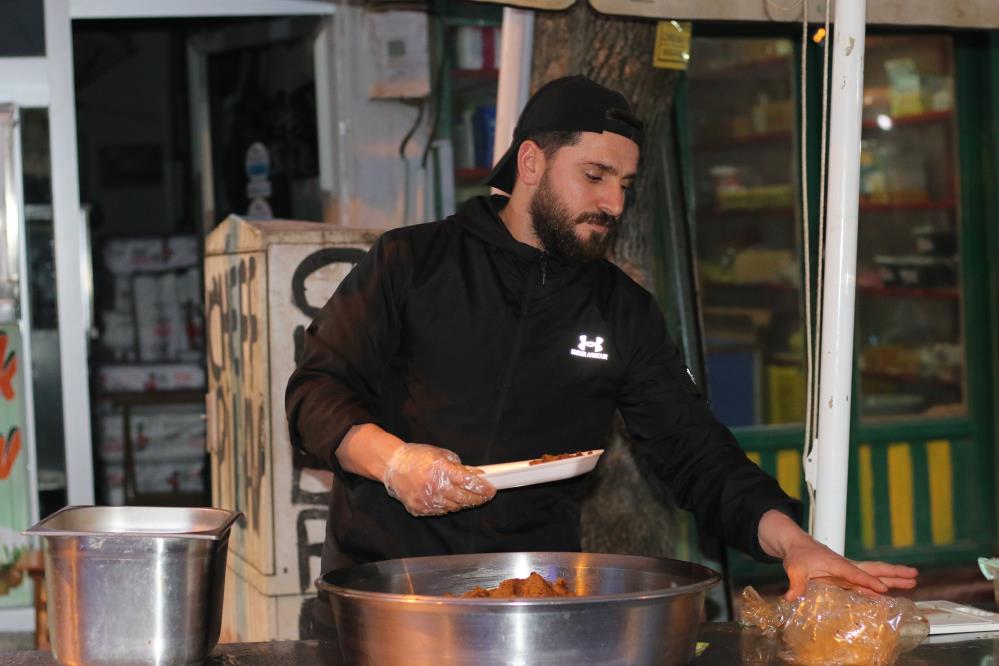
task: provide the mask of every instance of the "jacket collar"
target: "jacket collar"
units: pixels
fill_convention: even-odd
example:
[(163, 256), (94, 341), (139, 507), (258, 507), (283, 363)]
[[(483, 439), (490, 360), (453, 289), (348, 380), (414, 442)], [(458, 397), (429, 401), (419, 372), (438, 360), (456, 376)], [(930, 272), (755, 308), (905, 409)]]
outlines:
[(582, 262), (555, 256), (516, 240), (501, 219), (499, 213), (510, 199), (504, 195), (475, 196), (463, 204), (456, 214), (458, 220), (468, 232), (497, 247), (511, 254), (520, 261), (531, 263), (539, 262), (544, 257), (547, 265), (553, 273), (582, 268), (586, 265)]

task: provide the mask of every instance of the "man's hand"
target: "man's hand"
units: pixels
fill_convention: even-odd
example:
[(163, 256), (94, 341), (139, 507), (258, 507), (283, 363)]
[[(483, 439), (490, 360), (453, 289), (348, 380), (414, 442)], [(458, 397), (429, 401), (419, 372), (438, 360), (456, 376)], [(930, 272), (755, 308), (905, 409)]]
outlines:
[(389, 494), (403, 503), (409, 513), (415, 516), (440, 515), (484, 504), (495, 496), (496, 490), (475, 468), (463, 466), (455, 452), (424, 444), (408, 444), (374, 424), (369, 423), (351, 427), (336, 451), (337, 459), (344, 470), (384, 484)]
[(495, 497), (496, 489), (473, 468), (462, 465), (458, 456), (452, 451), (424, 444), (407, 444), (397, 449), (387, 464), (383, 482), (390, 496), (402, 502), (409, 513), (415, 516), (427, 516), (440, 515), (481, 505)]
[(827, 579), (831, 582), (869, 594), (883, 594), (891, 588), (908, 589), (915, 587), (918, 571), (911, 567), (880, 562), (853, 562), (839, 555), (804, 532), (790, 517), (779, 511), (771, 510), (764, 514), (759, 523), (758, 534), (760, 545), (767, 554), (781, 559), (789, 580), (789, 588), (785, 596), (786, 600), (792, 600), (804, 594), (808, 582), (813, 579)]

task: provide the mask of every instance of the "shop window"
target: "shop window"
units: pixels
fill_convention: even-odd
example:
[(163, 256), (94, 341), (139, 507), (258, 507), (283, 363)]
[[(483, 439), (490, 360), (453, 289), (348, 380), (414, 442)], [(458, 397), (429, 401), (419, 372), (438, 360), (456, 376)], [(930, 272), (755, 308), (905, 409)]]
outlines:
[(40, 0), (4, 0), (0, 5), (0, 57), (28, 57), (45, 55), (44, 5)]
[(694, 37), (688, 76), (690, 130), (693, 176), (696, 247), (704, 317), (709, 394), (716, 414), (729, 427), (803, 422), (805, 400), (805, 385), (800, 250), (801, 244), (796, 124), (795, 63), (791, 39), (722, 39)]
[(919, 416), (949, 416), (966, 414), (965, 363), (961, 274), (960, 233), (952, 42), (948, 36), (870, 36), (866, 48), (862, 155), (861, 160), (857, 292), (857, 335), (861, 416), (866, 419)]

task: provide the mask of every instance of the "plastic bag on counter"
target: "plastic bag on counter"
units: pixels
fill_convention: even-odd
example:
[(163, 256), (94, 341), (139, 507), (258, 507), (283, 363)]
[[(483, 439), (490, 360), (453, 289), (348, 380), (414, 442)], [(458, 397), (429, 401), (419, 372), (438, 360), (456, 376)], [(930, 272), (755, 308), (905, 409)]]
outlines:
[(812, 581), (803, 596), (791, 601), (782, 598), (772, 601), (764, 600), (751, 586), (743, 590), (744, 607), (741, 616), (742, 625), (760, 629), (764, 634), (780, 638), (783, 648), (780, 656), (791, 663), (807, 665), (840, 666), (886, 666), (892, 663), (900, 653), (916, 646), (928, 635), (929, 626), (910, 599), (882, 596), (868, 596), (830, 584)]

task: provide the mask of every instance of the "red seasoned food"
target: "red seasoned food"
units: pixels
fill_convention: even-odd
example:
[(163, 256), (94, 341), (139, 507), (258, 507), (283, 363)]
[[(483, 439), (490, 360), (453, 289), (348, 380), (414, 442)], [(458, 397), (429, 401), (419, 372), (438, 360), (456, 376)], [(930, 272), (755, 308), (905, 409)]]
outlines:
[(558, 577), (553, 584), (536, 572), (532, 572), (527, 579), (512, 578), (504, 580), (495, 588), (484, 588), (477, 586), (459, 596), (466, 598), (532, 598), (576, 596), (574, 592), (570, 590), (565, 579)]

